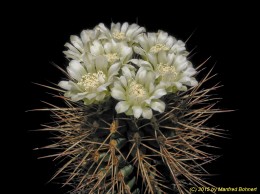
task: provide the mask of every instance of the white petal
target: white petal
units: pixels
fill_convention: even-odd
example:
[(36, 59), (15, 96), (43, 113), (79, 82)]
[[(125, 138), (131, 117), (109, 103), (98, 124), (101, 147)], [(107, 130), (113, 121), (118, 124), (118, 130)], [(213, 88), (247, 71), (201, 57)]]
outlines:
[(164, 90), (166, 89), (157, 89), (154, 93), (153, 95), (156, 99), (160, 98), (168, 93)]
[(87, 72), (90, 73), (95, 73), (96, 71), (95, 66), (93, 64), (89, 63), (84, 63), (85, 67), (87, 68)]
[(121, 32), (126, 33), (126, 31), (128, 28), (129, 24), (127, 22), (123, 23), (123, 24), (121, 28)]
[(161, 113), (164, 112), (165, 108), (165, 103), (161, 101), (154, 101), (151, 103), (151, 107), (152, 109)]
[(139, 69), (136, 75), (136, 78), (138, 82), (144, 85), (147, 81), (146, 79), (147, 71), (143, 68), (139, 68)]
[(143, 56), (145, 55), (145, 51), (140, 47), (136, 46), (134, 46), (134, 51), (135, 53), (140, 55)]
[(139, 118), (141, 115), (143, 111), (141, 107), (139, 106), (134, 106), (132, 107), (134, 115), (135, 118)]
[(89, 32), (88, 30), (83, 30), (80, 35), (81, 38), (83, 43), (85, 44), (89, 42), (90, 41)]
[(125, 91), (121, 84), (121, 82), (117, 81), (115, 81), (113, 87), (113, 88), (121, 91)]
[(117, 31), (118, 33), (120, 30), (121, 24), (119, 23), (114, 24), (116, 23), (112, 23), (111, 26), (111, 31), (113, 32)]
[(79, 81), (84, 74), (86, 74), (86, 72), (84, 68), (78, 61), (74, 60), (73, 60), (69, 63), (69, 67), (68, 65), (67, 70), (70, 76), (75, 79)]
[(193, 77), (191, 78), (190, 79), (188, 83), (185, 83), (186, 85), (191, 86), (197, 86), (198, 85), (198, 81)]
[(152, 71), (148, 71), (145, 78), (145, 87), (148, 88), (150, 87), (150, 83), (154, 83), (155, 79), (155, 73)]
[(108, 63), (105, 57), (103, 56), (99, 56), (97, 57), (96, 58), (96, 62), (95, 60), (96, 64), (96, 70), (99, 71), (100, 70), (104, 72), (107, 72)]
[(149, 93), (153, 92), (155, 88), (154, 83), (150, 82), (149, 85)]
[(150, 53), (147, 54), (147, 55), (149, 62), (151, 62), (154, 66), (157, 65), (158, 61), (157, 63), (157, 57), (154, 55)]
[(128, 29), (126, 33), (126, 36), (131, 36), (139, 27), (139, 26), (135, 24), (131, 24)]
[(174, 37), (170, 36), (167, 38), (166, 45), (168, 48), (171, 48), (176, 41), (176, 39)]
[(141, 33), (146, 31), (144, 27), (140, 27), (139, 29), (134, 32), (131, 36), (133, 38), (134, 38)]
[(100, 41), (96, 40), (92, 43), (94, 44), (90, 47), (90, 51), (92, 55), (97, 56), (104, 54), (104, 50), (102, 44), (101, 45)]
[(63, 53), (67, 56), (65, 57), (69, 58), (76, 60), (79, 60), (80, 62), (81, 58), (81, 55), (70, 50), (66, 50), (68, 51), (63, 51)]
[(138, 59), (132, 59), (129, 61), (140, 67), (140, 60)]
[(127, 60), (131, 57), (133, 52), (132, 49), (132, 48), (125, 46), (121, 48), (121, 53), (122, 59), (120, 59), (124, 61)]
[(132, 75), (130, 69), (128, 67), (124, 66), (122, 69), (122, 71), (123, 75), (129, 79), (133, 76)]
[(84, 93), (79, 93), (71, 96), (71, 100), (73, 101), (77, 101), (81, 100), (86, 97), (86, 92), (82, 92)]
[(187, 68), (188, 64), (188, 62), (186, 58), (187, 57), (181, 56), (183, 55), (178, 55), (175, 60), (174, 65), (176, 66), (176, 70), (178, 71), (182, 71), (183, 69)]
[(108, 76), (115, 75), (117, 74), (120, 68), (120, 63), (116, 63), (112, 65), (111, 65), (108, 71)]
[(82, 42), (80, 38), (78, 36), (72, 35), (70, 38), (71, 42), (79, 51), (84, 52), (83, 47), (84, 47)]
[(102, 85), (98, 87), (97, 90), (98, 92), (102, 92), (107, 90), (107, 86), (106, 85)]
[(110, 32), (106, 26), (102, 23), (100, 23), (96, 28), (102, 32), (105, 33), (106, 36), (108, 37), (110, 34)]
[(143, 111), (142, 116), (147, 119), (151, 119), (153, 115), (151, 108), (143, 108)]
[(58, 84), (58, 86), (66, 90), (71, 90), (72, 87), (71, 84), (70, 85), (68, 81), (60, 81)]
[(168, 37), (168, 33), (161, 31), (159, 31), (158, 39), (158, 43), (165, 43)]
[(111, 53), (112, 51), (112, 44), (110, 42), (106, 42), (108, 43), (105, 43), (104, 48), (105, 52), (107, 53)]
[(178, 82), (174, 82), (173, 85), (174, 85), (178, 88), (176, 89), (181, 89), (182, 85), (182, 83)]
[(148, 35), (148, 43), (149, 47), (150, 47), (154, 46), (157, 42), (156, 43), (157, 39), (157, 33), (147, 33)]
[(190, 81), (190, 77), (185, 76), (183, 77), (178, 81), (184, 83), (186, 82), (189, 82)]
[(196, 70), (192, 67), (189, 67), (182, 73), (187, 76), (192, 76), (196, 74)]
[(167, 64), (172, 65), (173, 61), (175, 58), (175, 54), (173, 53), (171, 53), (167, 55)]
[(87, 93), (86, 98), (90, 100), (91, 99), (92, 99), (98, 95), (95, 93), (90, 93), (92, 94), (88, 94)]
[(122, 101), (118, 102), (115, 108), (115, 109), (117, 113), (121, 113), (126, 112), (129, 108), (130, 105), (125, 101)]
[(138, 42), (144, 50), (148, 51), (149, 47), (146, 35), (142, 34), (138, 36), (137, 35), (137, 40)]
[(190, 84), (190, 86), (197, 86), (198, 85), (198, 81), (195, 79), (191, 79)]
[(125, 88), (127, 87), (127, 81), (125, 76), (120, 76), (120, 78), (119, 78), (121, 83), (122, 83)]
[(165, 51), (162, 51), (158, 53), (158, 63), (167, 64), (168, 60), (167, 62), (167, 56)]
[(73, 46), (69, 43), (66, 43), (64, 46), (68, 48), (70, 50), (78, 54), (80, 54), (79, 50), (78, 50)]
[(106, 95), (103, 91), (103, 93), (98, 94), (95, 99), (98, 101), (102, 101), (105, 97)]
[(114, 88), (112, 88), (111, 91), (111, 96), (116, 99), (119, 100), (125, 100), (126, 99), (125, 92)]

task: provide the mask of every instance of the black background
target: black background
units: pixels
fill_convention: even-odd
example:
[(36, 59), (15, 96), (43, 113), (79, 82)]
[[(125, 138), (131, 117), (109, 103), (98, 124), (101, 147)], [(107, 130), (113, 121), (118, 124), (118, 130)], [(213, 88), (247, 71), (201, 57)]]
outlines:
[(22, 193), (35, 193), (56, 194), (65, 192), (59, 185), (47, 183), (55, 171), (55, 163), (48, 159), (37, 160), (44, 152), (33, 151), (33, 148), (48, 144), (48, 134), (29, 131), (39, 128), (41, 123), (50, 121), (48, 113), (29, 112), (25, 114), (26, 110), (45, 107), (40, 101), (47, 101), (59, 104), (58, 100), (50, 97), (46, 92), (52, 92), (31, 83), (35, 82), (45, 84), (49, 81), (56, 83), (64, 76), (50, 62), (54, 62), (64, 68), (67, 64), (63, 54), (64, 45), (72, 34), (78, 35), (84, 29), (91, 28), (103, 21), (107, 26), (112, 22), (136, 22), (140, 25), (146, 27), (147, 31), (155, 31), (161, 29), (170, 33), (179, 39), (186, 40), (194, 32), (187, 44), (188, 51), (197, 46), (197, 54), (191, 59), (195, 66), (212, 56), (211, 60), (206, 64), (210, 69), (216, 61), (214, 72), (219, 74), (214, 81), (220, 81), (225, 86), (216, 92), (223, 98), (218, 106), (223, 108), (236, 110), (235, 112), (218, 115), (211, 120), (211, 124), (216, 124), (228, 131), (230, 139), (216, 139), (216, 144), (223, 148), (216, 152), (223, 156), (208, 167), (209, 171), (219, 174), (211, 178), (211, 182), (218, 186), (229, 187), (255, 187), (259, 185), (257, 156), (259, 152), (257, 131), (259, 130), (259, 97), (256, 92), (259, 88), (259, 74), (257, 68), (259, 64), (259, 47), (257, 33), (257, 26), (259, 22), (253, 4), (233, 4), (229, 5), (211, 2), (199, 5), (186, 2), (181, 5), (175, 3), (171, 4), (161, 1), (147, 3), (143, 7), (134, 2), (122, 1), (120, 2), (110, 2), (108, 6), (100, 2), (96, 4), (92, 3), (81, 4), (74, 2), (67, 4), (63, 3), (58, 6), (39, 4), (25, 4), (20, 8), (16, 5), (18, 11), (13, 11), (15, 18), (9, 25), (12, 32), (11, 38), (14, 42), (12, 56), (9, 60), (13, 64), (10, 71), (17, 75), (12, 86), (17, 89), (14, 92), (15, 99), (11, 102), (18, 104), (21, 109), (18, 115), (20, 122), (13, 121), (12, 125), (8, 129), (10, 133), (7, 139), (14, 142), (8, 152), (12, 172), (7, 180), (10, 191), (17, 189)]

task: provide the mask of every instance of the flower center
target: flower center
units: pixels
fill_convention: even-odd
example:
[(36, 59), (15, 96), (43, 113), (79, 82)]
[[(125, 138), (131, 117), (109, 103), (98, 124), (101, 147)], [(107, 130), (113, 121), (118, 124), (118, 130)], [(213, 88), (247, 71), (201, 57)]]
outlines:
[(83, 87), (86, 92), (92, 92), (96, 90), (97, 88), (98, 87), (105, 82), (106, 78), (106, 75), (101, 71), (96, 72), (98, 73), (87, 73), (87, 74), (82, 76), (81, 80), (77, 83), (79, 86)]
[(114, 36), (112, 37), (118, 40), (124, 40), (125, 38), (125, 33), (121, 32), (117, 32), (119, 31), (115, 32), (112, 34)]
[(169, 81), (173, 81), (175, 80), (177, 76), (177, 72), (175, 67), (171, 65), (165, 64), (159, 64), (158, 68), (157, 69), (159, 73), (162, 77), (162, 79), (166, 81), (166, 80)]
[(108, 62), (110, 63), (114, 63), (115, 61), (119, 60), (119, 57), (117, 53), (108, 53), (110, 54), (106, 54), (105, 57), (106, 57)]
[(136, 81), (132, 81), (129, 88), (129, 94), (130, 100), (133, 100), (135, 102), (141, 102), (145, 100), (147, 96), (148, 95), (146, 90), (143, 85), (136, 83)]
[(151, 46), (150, 52), (155, 53), (157, 53), (161, 51), (168, 51), (169, 49), (170, 48), (163, 44), (158, 44), (160, 43), (157, 44), (152, 47)]

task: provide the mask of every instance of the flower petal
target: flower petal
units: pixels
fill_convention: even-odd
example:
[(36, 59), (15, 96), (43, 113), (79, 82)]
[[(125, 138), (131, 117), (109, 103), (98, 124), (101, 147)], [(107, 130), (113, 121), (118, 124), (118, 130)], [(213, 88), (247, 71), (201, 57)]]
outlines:
[(114, 88), (112, 88), (111, 91), (111, 96), (116, 99), (119, 100), (125, 100), (126, 98), (124, 91), (119, 90)]
[(118, 102), (115, 108), (115, 109), (118, 114), (121, 113), (126, 112), (129, 108), (130, 105), (125, 101), (122, 101)]
[(117, 74), (120, 68), (120, 63), (116, 63), (112, 65), (111, 66), (108, 71), (108, 76), (113, 76)]
[(102, 44), (101, 45), (100, 41), (96, 40), (92, 43), (94, 44), (90, 47), (90, 51), (92, 55), (97, 56), (98, 56), (104, 53), (104, 50)]
[(165, 89), (158, 89), (154, 92), (153, 96), (155, 96), (153, 97), (157, 99), (162, 97), (163, 96), (167, 94), (167, 93)]
[(147, 119), (151, 119), (153, 115), (153, 113), (151, 109), (152, 108), (143, 108), (143, 111), (142, 116)]
[(166, 41), (168, 37), (168, 33), (163, 31), (159, 31), (158, 39), (158, 43), (160, 43), (164, 44)]
[(125, 65), (122, 69), (122, 71), (123, 75), (129, 79), (133, 76), (132, 75), (130, 69), (126, 66)]
[(157, 63), (157, 57), (154, 55), (150, 53), (147, 54), (147, 55), (149, 62), (151, 62), (154, 66), (157, 65), (158, 61)]
[(136, 78), (137, 82), (143, 85), (145, 85), (146, 82), (147, 84), (146, 75), (147, 77), (147, 73), (146, 69), (142, 68), (139, 68), (138, 72), (136, 74)]
[(103, 92), (103, 93), (98, 94), (96, 97), (97, 102), (98, 101), (102, 101), (105, 97), (106, 95), (107, 94)]
[(127, 81), (125, 76), (120, 76), (120, 78), (119, 78), (121, 83), (122, 83), (125, 88), (127, 87)]
[(72, 87), (70, 83), (69, 85), (69, 81), (60, 81), (58, 84), (58, 86), (66, 90), (71, 90)]
[(128, 28), (129, 24), (126, 22), (125, 21), (122, 25), (121, 30), (121, 32), (125, 33)]
[(82, 41), (81, 40), (78, 36), (72, 35), (70, 36), (70, 40), (74, 47), (76, 47), (80, 52), (84, 52), (83, 45)]
[(161, 113), (164, 112), (165, 108), (165, 103), (162, 101), (154, 101), (151, 103), (151, 107), (152, 109)]
[(98, 95), (95, 93), (90, 93), (92, 94), (88, 94), (87, 93), (86, 98), (90, 100), (91, 99), (92, 99)]
[(95, 60), (96, 64), (96, 70), (99, 71), (107, 72), (108, 63), (105, 57), (103, 56), (99, 56), (97, 57), (96, 58), (96, 62)]
[(134, 106), (132, 107), (134, 115), (135, 118), (139, 118), (141, 115), (143, 111), (141, 107), (139, 106)]
[(73, 46), (69, 43), (67, 43), (63, 46), (67, 47), (67, 48), (75, 53), (76, 53), (80, 54), (79, 50), (78, 50)]
[(86, 94), (88, 93), (84, 92), (82, 93), (78, 93), (74, 95), (71, 96), (71, 100), (75, 102), (81, 100), (86, 97)]
[(107, 86), (106, 85), (102, 85), (98, 87), (97, 90), (98, 92), (102, 92), (107, 90)]
[(124, 63), (126, 61), (124, 60), (129, 60), (129, 59), (132, 55), (133, 53), (132, 48), (125, 46), (124, 45), (121, 49), (121, 57), (122, 55), (121, 59)]
[(84, 74), (86, 74), (86, 72), (84, 68), (78, 61), (74, 60), (73, 60), (69, 63), (69, 67), (68, 65), (67, 70), (70, 76), (75, 79), (79, 81)]
[(137, 36), (137, 40), (138, 42), (145, 51), (148, 51), (149, 47), (147, 39), (147, 36), (143, 34), (139, 34), (141, 35)]

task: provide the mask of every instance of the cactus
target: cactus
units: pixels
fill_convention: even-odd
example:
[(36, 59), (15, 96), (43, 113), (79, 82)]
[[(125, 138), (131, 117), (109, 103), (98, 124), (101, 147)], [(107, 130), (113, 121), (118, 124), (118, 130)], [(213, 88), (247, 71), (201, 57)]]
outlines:
[(185, 44), (164, 32), (152, 33), (145, 33), (145, 29), (135, 24), (118, 24), (112, 24), (111, 30), (100, 24), (92, 30), (85, 30), (81, 33), (81, 37), (71, 36), (71, 43), (65, 43), (68, 50), (64, 52), (66, 56), (70, 61), (67, 72), (62, 70), (68, 77), (67, 81), (62, 81), (58, 84), (62, 89), (50, 87), (60, 92), (58, 96), (66, 103), (66, 107), (58, 107), (49, 103), (56, 124), (48, 126), (43, 130), (54, 132), (56, 141), (51, 145), (43, 147), (58, 151), (48, 156), (61, 160), (61, 167), (52, 178), (61, 177), (64, 185), (70, 186), (73, 194), (90, 193), (131, 194), (147, 193), (151, 194), (176, 193), (189, 193), (189, 186), (212, 186), (202, 178), (209, 173), (202, 166), (215, 159), (215, 156), (204, 151), (201, 147), (210, 147), (205, 140), (211, 137), (222, 136), (223, 131), (213, 127), (209, 127), (205, 124), (214, 114), (223, 111), (215, 108), (215, 98), (211, 93), (219, 87), (217, 84), (209, 88), (202, 88), (203, 84), (212, 78), (211, 71), (202, 79), (198, 82), (195, 78), (202, 65), (195, 69), (187, 58), (188, 53), (185, 48)]

